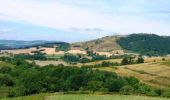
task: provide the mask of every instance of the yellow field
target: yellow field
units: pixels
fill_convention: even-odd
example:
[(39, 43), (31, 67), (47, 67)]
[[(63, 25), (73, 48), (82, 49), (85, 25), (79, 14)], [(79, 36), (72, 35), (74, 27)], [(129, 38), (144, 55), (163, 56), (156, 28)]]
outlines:
[(164, 88), (170, 87), (170, 66), (164, 65), (161, 63), (144, 63), (144, 64), (128, 65), (124, 66), (120, 66), (119, 69), (116, 70), (116, 73), (120, 74), (118, 75), (129, 76), (133, 76), (137, 78), (143, 82), (147, 84), (155, 87)]
[(63, 61), (43, 61), (35, 60), (35, 63), (40, 66), (45, 66), (50, 64), (57, 65), (62, 64), (66, 66), (69, 65), (69, 64)]
[(107, 61), (115, 63), (118, 62), (116, 63), (121, 63), (122, 59), (111, 59), (107, 60), (104, 60), (92, 62), (83, 64), (81, 63), (77, 63), (77, 66), (88, 65), (100, 64), (104, 61)]

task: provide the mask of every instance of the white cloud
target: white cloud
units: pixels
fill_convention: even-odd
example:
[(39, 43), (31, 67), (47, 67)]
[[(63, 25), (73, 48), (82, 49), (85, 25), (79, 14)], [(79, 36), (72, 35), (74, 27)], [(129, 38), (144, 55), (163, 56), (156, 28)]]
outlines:
[(11, 33), (13, 31), (11, 29), (5, 28), (4, 29), (0, 29), (0, 34), (3, 35), (1, 34)]
[[(104, 31), (109, 33), (114, 31), (115, 32), (123, 33), (144, 32), (149, 32), (156, 33), (160, 34), (170, 32), (169, 28), (169, 24), (167, 24), (158, 20), (150, 19), (140, 16), (123, 15), (107, 14), (99, 13), (98, 11), (87, 9), (83, 9), (82, 7), (72, 6), (68, 4), (65, 4), (61, 3), (57, 0), (51, 0), (43, 2), (44, 1), (38, 0), (0, 0), (0, 13), (10, 16), (0, 16), (0, 19), (3, 20), (7, 19), (8, 20), (18, 21), (30, 23), (44, 26), (58, 29), (70, 31), (70, 27), (79, 28), (83, 30), (88, 29), (92, 29), (96, 28), (96, 27), (104, 30)], [(124, 10), (128, 7), (122, 7), (121, 10)], [(95, 35), (99, 34), (97, 32), (93, 34)], [(81, 32), (85, 33), (87, 32), (83, 31)], [(134, 8), (132, 7), (133, 8), (129, 8), (129, 10)], [(104, 32), (103, 33), (105, 36)]]

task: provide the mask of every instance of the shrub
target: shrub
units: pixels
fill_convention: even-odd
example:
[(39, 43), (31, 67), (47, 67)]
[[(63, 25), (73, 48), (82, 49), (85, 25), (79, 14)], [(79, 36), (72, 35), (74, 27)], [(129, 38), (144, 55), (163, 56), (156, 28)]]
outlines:
[(14, 83), (11, 76), (3, 74), (0, 74), (0, 86), (4, 85), (7, 86), (13, 86), (14, 84)]
[(137, 63), (144, 63), (144, 59), (141, 57), (139, 57), (136, 62)]
[(7, 66), (2, 67), (0, 69), (0, 73), (9, 73), (11, 70), (11, 68)]
[(162, 95), (164, 97), (170, 98), (170, 89), (169, 89), (165, 91), (164, 91)]
[(124, 86), (120, 89), (120, 93), (126, 95), (132, 94), (134, 92), (134, 88), (132, 86), (128, 85), (125, 86)]

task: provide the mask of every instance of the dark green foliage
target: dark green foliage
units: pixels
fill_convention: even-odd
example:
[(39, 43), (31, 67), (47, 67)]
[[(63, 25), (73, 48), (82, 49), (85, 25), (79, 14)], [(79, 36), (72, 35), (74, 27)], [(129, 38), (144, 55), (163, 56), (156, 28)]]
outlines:
[(123, 86), (120, 90), (121, 94), (128, 95), (134, 93), (134, 87), (133, 87), (129, 85), (125, 85), (127, 86)]
[(86, 63), (91, 62), (91, 60), (87, 58), (82, 58), (82, 60), (81, 58), (79, 62), (82, 63)]
[[(115, 63), (107, 61), (104, 61), (100, 64), (88, 65), (84, 65), (81, 67), (88, 68), (93, 68), (106, 67), (113, 67), (113, 69), (115, 65), (116, 66), (120, 66), (120, 64), (116, 62)], [(115, 67), (115, 68), (116, 68), (117, 67)]]
[(64, 43), (64, 42), (60, 44), (57, 44), (56, 51), (66, 51), (70, 50), (70, 46), (71, 47), (69, 43)]
[(98, 55), (94, 55), (92, 58), (93, 61), (104, 60), (108, 59), (107, 58), (106, 56)]
[(150, 56), (154, 56), (165, 55), (170, 53), (170, 37), (165, 37), (152, 34), (133, 34), (131, 35), (127, 36), (129, 37), (124, 37), (120, 38), (117, 42), (119, 43), (121, 47), (127, 50), (129, 50), (140, 53), (140, 54)]
[(63, 58), (64, 61), (69, 62), (79, 62), (79, 58), (80, 59), (78, 56), (70, 54), (65, 54)]
[(11, 67), (5, 66), (0, 68), (0, 73), (4, 73), (2, 74), (8, 73), (12, 70)]
[(128, 65), (129, 63), (128, 58), (126, 57), (122, 60), (121, 64), (124, 65)]
[(141, 57), (139, 57), (136, 62), (137, 63), (144, 63), (144, 59)]
[(45, 54), (40, 52), (36, 52), (34, 55), (26, 54), (18, 54), (14, 56), (17, 58), (19, 58), (33, 60), (47, 60), (47, 58)]
[(144, 63), (144, 59), (142, 57), (138, 57), (136, 61), (135, 58), (135, 57), (126, 56), (126, 58), (125, 56), (121, 62), (122, 65), (137, 64)]
[(123, 65), (127, 65), (136, 63), (134, 62), (134, 58), (132, 57), (127, 57), (123, 58), (123, 59), (121, 63)]
[(0, 86), (4, 86), (2, 85), (9, 86), (13, 86), (14, 84), (14, 83), (11, 76), (6, 74), (0, 74)]
[(163, 94), (163, 97), (167, 97), (170, 98), (170, 89), (166, 90)]
[[(103, 71), (93, 70), (90, 68), (79, 68), (71, 66), (66, 66), (60, 65), (58, 66), (50, 65), (42, 67), (39, 67), (33, 63), (31, 64), (21, 59), (17, 58), (4, 58), (3, 60), (7, 61), (7, 62), (15, 65), (15, 67), (11, 69), (12, 70), (8, 73), (4, 74), (0, 74), (0, 85), (11, 87), (11, 90), (8, 96), (13, 97), (15, 96), (28, 95), (39, 93), (52, 92), (57, 92), (78, 91), (90, 91), (97, 92), (95, 91), (110, 92), (120, 92), (120, 91), (125, 94), (127, 94), (132, 93), (132, 92), (141, 94), (150, 95), (157, 94), (157, 92), (154, 92), (152, 89), (145, 85), (140, 83), (136, 78), (130, 77), (125, 77), (119, 76), (115, 73), (111, 72), (107, 72)], [(108, 62), (104, 62), (100, 65), (106, 66), (110, 66), (110, 64), (115, 64), (113, 63)]]

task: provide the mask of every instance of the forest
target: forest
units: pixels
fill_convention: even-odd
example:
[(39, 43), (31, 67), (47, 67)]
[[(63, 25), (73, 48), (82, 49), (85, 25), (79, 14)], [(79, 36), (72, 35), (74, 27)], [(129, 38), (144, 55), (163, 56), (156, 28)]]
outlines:
[[(42, 67), (40, 67), (34, 63), (29, 63), (22, 59), (16, 58), (2, 57), (1, 56), (0, 61), (2, 61), (10, 64), (14, 66), (5, 66), (0, 68), (0, 84), (1, 88), (0, 93), (4, 90), (7, 97), (12, 97), (28, 95), (42, 93), (66, 92), (72, 91), (76, 92), (77, 91), (90, 91), (94, 93), (95, 92), (105, 92), (103, 93), (115, 92), (123, 94), (138, 94), (152, 96), (159, 96), (163, 95), (163, 90), (152, 88), (144, 84), (139, 82), (139, 80), (133, 77), (124, 77), (120, 76), (115, 73), (108, 72), (96, 70), (94, 70), (91, 68), (82, 67), (80, 68), (72, 66), (68, 66), (58, 65), (59, 66), (50, 65)], [(106, 61), (105, 63), (102, 63), (107, 65)]]
[(169, 54), (170, 54), (170, 37), (166, 36), (160, 36), (153, 34), (148, 34), (143, 33), (139, 34), (132, 34), (126, 37), (122, 37), (119, 39), (117, 41), (122, 48), (126, 50), (128, 50), (139, 53), (142, 55), (153, 56), (163, 56)]

